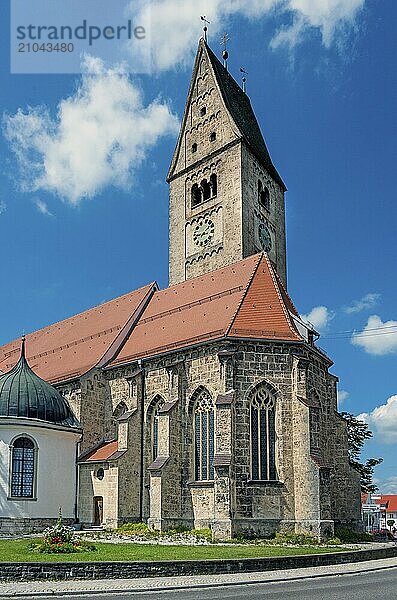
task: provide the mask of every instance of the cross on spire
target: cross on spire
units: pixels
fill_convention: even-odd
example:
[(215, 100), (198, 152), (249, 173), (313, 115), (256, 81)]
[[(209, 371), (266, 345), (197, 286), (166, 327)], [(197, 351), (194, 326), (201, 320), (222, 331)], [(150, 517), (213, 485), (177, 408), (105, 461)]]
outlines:
[(206, 19), (206, 15), (204, 15), (200, 17), (202, 19), (200, 20), (204, 22), (203, 32), (204, 30), (204, 37), (206, 44), (208, 40), (207, 38), (208, 26), (210, 23), (210, 21)]

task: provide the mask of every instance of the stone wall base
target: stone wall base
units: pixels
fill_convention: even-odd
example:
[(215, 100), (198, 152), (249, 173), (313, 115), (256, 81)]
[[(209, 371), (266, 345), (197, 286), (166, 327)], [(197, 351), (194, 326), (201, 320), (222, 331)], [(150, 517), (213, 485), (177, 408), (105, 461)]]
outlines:
[[(58, 519), (56, 518), (14, 518), (16, 519), (10, 518), (0, 517), (0, 536), (8, 536), (23, 535), (37, 533), (42, 533), (47, 528), (55, 525)], [(63, 519), (63, 523), (66, 525), (71, 525), (74, 523), (74, 519)]]
[(310, 535), (322, 540), (331, 539), (334, 535), (334, 520), (301, 520), (295, 522), (295, 533), (302, 533)]
[[(159, 518), (149, 518), (147, 521), (149, 528), (159, 531), (166, 531), (170, 529), (174, 529), (178, 527), (185, 527), (191, 529), (195, 526), (192, 520), (185, 519), (179, 518)], [(209, 525), (206, 526), (209, 527)]]

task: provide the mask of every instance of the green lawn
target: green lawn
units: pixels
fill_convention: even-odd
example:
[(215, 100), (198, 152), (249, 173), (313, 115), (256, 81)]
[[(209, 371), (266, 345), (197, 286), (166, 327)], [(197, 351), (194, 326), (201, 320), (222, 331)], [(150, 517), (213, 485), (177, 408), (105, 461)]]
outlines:
[(204, 559), (224, 559), (312, 554), (340, 551), (344, 548), (307, 547), (295, 548), (252, 545), (246, 546), (231, 545), (217, 546), (167, 546), (126, 543), (115, 544), (109, 543), (95, 543), (97, 551), (69, 554), (46, 554), (34, 553), (29, 550), (30, 540), (25, 539), (21, 540), (0, 540), (0, 562), (59, 562), (90, 561), (142, 561)]

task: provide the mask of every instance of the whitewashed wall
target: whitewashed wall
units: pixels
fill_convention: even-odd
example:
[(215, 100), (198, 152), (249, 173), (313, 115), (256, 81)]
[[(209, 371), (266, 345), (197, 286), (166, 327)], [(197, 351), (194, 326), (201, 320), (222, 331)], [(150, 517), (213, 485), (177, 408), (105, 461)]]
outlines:
[[(80, 438), (80, 433), (42, 424), (34, 424), (34, 421), (4, 418), (0, 418), (0, 517), (15, 518), (56, 518), (60, 507), (65, 518), (74, 518), (74, 513), (76, 486), (76, 446)], [(10, 482), (9, 483), (11, 454), (10, 445), (15, 437), (24, 434), (34, 439), (38, 448), (36, 470), (36, 500), (27, 499), (9, 500)]]

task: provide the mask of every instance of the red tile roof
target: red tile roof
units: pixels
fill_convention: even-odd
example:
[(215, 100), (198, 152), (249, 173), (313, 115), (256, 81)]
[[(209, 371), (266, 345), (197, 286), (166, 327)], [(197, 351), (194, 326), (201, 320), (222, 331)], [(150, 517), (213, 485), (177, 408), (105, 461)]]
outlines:
[[(27, 360), (37, 374), (48, 381), (56, 383), (79, 377), (95, 366), (115, 365), (208, 341), (224, 338), (240, 338), (288, 341), (302, 341), (290, 314), (298, 315), (293, 304), (265, 254), (257, 254), (236, 263), (160, 291), (152, 284), (26, 336)], [(0, 371), (7, 372), (19, 359), (20, 341), (14, 341), (0, 348)]]
[[(154, 291), (154, 284), (150, 284), (144, 287), (67, 319), (35, 332), (26, 336), (26, 345), (27, 359), (32, 369), (42, 378), (50, 382), (57, 382), (81, 376), (99, 363), (104, 355), (108, 355), (108, 361), (113, 357), (125, 337), (142, 311)], [(21, 342), (16, 340), (0, 348), (0, 371), (6, 372), (12, 368), (19, 359)]]
[[(372, 494), (372, 502), (376, 504), (383, 505), (387, 505), (386, 512), (393, 512), (397, 513), (397, 495), (390, 495)], [(368, 500), (368, 494), (362, 492), (361, 497), (362, 504), (366, 504)]]
[(379, 504), (388, 504), (386, 511), (387, 512), (393, 512), (397, 513), (397, 495), (381, 495), (379, 500), (374, 501)]
[(115, 365), (206, 341), (227, 337), (254, 338), (287, 341), (302, 341), (293, 324), (283, 299), (286, 293), (281, 286), (266, 255), (259, 254), (243, 260), (235, 264), (156, 292), (119, 354), (111, 364)]
[(105, 442), (100, 446), (93, 450), (83, 455), (79, 458), (79, 462), (100, 462), (105, 461), (109, 459), (118, 452), (118, 440), (109, 442)]

